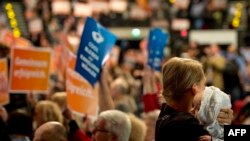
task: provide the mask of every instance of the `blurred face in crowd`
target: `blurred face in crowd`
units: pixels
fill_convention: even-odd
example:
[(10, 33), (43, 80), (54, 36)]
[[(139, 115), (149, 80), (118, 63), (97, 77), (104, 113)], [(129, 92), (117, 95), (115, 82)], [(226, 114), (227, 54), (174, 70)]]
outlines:
[(95, 141), (116, 141), (116, 139), (113, 133), (112, 133), (106, 129), (105, 128), (105, 124), (106, 124), (104, 119), (100, 118), (96, 121), (92, 136), (92, 140)]
[(124, 55), (124, 59), (123, 66), (125, 70), (130, 71), (135, 67), (136, 61), (136, 55), (134, 50), (133, 49), (129, 49)]
[(212, 44), (210, 47), (212, 55), (216, 55), (219, 51), (219, 48), (217, 44)]

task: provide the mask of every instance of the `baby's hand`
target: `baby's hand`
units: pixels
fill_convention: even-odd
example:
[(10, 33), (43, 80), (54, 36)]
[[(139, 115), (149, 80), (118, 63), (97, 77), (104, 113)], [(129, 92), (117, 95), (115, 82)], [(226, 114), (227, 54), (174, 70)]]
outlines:
[(234, 116), (233, 114), (233, 110), (229, 108), (222, 108), (219, 113), (219, 114), (217, 118), (218, 122), (222, 125), (229, 124), (231, 124), (232, 121)]

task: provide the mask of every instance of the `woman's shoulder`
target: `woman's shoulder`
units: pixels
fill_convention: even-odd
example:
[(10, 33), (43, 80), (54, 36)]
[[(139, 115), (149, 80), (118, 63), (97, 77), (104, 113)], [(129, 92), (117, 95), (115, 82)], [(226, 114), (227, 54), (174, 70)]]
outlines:
[[(161, 141), (166, 140), (171, 138), (175, 138), (175, 140), (185, 140), (194, 141), (198, 140), (199, 137), (203, 135), (207, 135), (209, 134), (203, 127), (199, 122), (191, 113), (185, 112), (176, 111), (176, 110), (166, 105), (163, 106), (165, 107), (162, 107), (160, 116), (159, 117), (156, 124), (156, 139), (157, 141)], [(176, 132), (177, 133), (182, 136), (176, 136)], [(190, 131), (191, 131), (191, 133), (187, 132)]]
[(172, 125), (179, 126), (177, 125), (182, 126), (190, 126), (197, 125), (199, 126), (200, 124), (197, 118), (194, 117), (191, 113), (185, 112), (175, 112), (177, 113), (173, 114), (169, 121)]
[(199, 124), (199, 122), (191, 113), (187, 112), (183, 112), (174, 110), (173, 108), (167, 105), (163, 105), (165, 106), (161, 109), (160, 117), (159, 115), (158, 122), (162, 122), (166, 124), (172, 124), (170, 125), (177, 124)]

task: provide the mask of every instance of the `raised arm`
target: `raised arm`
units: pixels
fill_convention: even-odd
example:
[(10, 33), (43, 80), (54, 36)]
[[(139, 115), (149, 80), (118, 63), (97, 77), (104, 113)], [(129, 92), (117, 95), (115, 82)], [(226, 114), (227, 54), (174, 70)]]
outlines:
[(100, 112), (111, 109), (114, 109), (114, 103), (112, 98), (110, 94), (110, 88), (108, 82), (108, 75), (109, 77), (108, 71), (106, 67), (104, 67), (100, 76), (99, 85), (99, 101), (98, 99), (99, 104), (99, 108)]

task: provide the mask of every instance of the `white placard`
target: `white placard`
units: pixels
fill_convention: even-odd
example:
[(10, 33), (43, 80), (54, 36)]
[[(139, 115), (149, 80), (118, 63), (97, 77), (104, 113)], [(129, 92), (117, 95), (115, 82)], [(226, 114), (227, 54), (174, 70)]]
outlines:
[(175, 30), (186, 30), (190, 28), (190, 21), (187, 19), (173, 19), (172, 22), (172, 29)]
[(52, 13), (55, 15), (66, 15), (70, 14), (71, 10), (71, 3), (68, 1), (53, 1), (52, 4)]
[(132, 5), (131, 7), (130, 16), (132, 19), (142, 20), (148, 17), (148, 13), (143, 9), (140, 7), (136, 5)]
[(110, 6), (110, 10), (114, 11), (115, 12), (121, 13), (125, 11), (127, 9), (128, 3), (127, 1), (123, 0), (111, 0), (109, 4)]
[(28, 24), (29, 32), (34, 33), (38, 33), (42, 31), (43, 29), (43, 24), (41, 19), (39, 18), (33, 18), (35, 19), (31, 19)]
[(92, 6), (90, 4), (86, 4), (78, 2), (76, 3), (75, 3), (73, 8), (74, 10), (74, 15), (77, 17), (85, 17), (93, 15), (92, 14), (92, 10), (93, 12)]
[(104, 13), (109, 12), (110, 8), (109, 10), (109, 3), (104, 1), (90, 1), (89, 3), (92, 7), (93, 11), (98, 12), (103, 12)]
[(220, 44), (233, 44), (237, 46), (238, 44), (238, 34), (236, 30), (193, 30), (189, 32), (189, 41), (195, 41), (202, 45), (213, 44), (213, 43)]
[(191, 0), (175, 0), (174, 5), (176, 7), (180, 9), (184, 9), (184, 10), (188, 8), (190, 1)]

